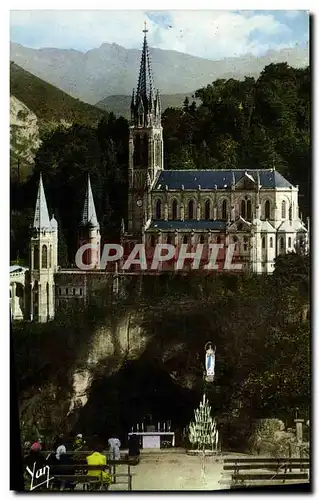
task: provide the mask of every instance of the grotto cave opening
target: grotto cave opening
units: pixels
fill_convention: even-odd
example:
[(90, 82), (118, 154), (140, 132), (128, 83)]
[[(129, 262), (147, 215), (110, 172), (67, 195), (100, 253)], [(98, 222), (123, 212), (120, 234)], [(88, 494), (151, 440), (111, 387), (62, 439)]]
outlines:
[(127, 435), (136, 424), (150, 423), (150, 417), (154, 426), (159, 422), (166, 422), (170, 420), (172, 428), (179, 435), (193, 417), (194, 410), (198, 405), (203, 393), (198, 388), (188, 389), (177, 383), (163, 367), (159, 362), (141, 357), (137, 360), (126, 361), (120, 370), (109, 376), (105, 375), (92, 382), (87, 403), (80, 411), (78, 419), (73, 432), (80, 432), (87, 436), (98, 436), (104, 443), (113, 434), (120, 438), (123, 445), (127, 440)]

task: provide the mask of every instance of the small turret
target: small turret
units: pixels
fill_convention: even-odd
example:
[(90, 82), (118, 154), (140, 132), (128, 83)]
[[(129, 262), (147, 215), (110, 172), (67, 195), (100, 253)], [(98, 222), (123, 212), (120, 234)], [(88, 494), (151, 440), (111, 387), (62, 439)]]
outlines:
[(91, 244), (92, 248), (85, 251), (82, 260), (85, 265), (89, 265), (93, 269), (98, 268), (100, 263), (100, 243), (101, 239), (99, 223), (97, 219), (94, 201), (90, 181), (90, 177), (88, 174), (88, 183), (82, 216), (80, 224), (79, 239), (79, 247), (86, 244)]
[(40, 176), (38, 192), (33, 225), (33, 229), (39, 232), (51, 232), (51, 227), (47, 205), (46, 199), (44, 191), (41, 173)]

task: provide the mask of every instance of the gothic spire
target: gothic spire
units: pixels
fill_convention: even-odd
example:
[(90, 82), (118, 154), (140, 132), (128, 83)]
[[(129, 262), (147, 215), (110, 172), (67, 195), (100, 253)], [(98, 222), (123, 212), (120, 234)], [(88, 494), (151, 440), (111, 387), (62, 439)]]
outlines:
[(153, 121), (156, 119), (160, 120), (160, 110), (159, 93), (155, 91), (152, 71), (150, 58), (146, 35), (148, 31), (145, 22), (145, 27), (143, 31), (144, 37), (141, 60), (137, 88), (136, 93), (133, 92), (132, 96), (131, 111), (132, 121), (138, 122), (140, 126), (148, 125), (155, 122)]
[(146, 21), (145, 23), (145, 27), (143, 31), (144, 35), (144, 39), (142, 53), (140, 68), (138, 83), (137, 92), (137, 97), (143, 100), (144, 108), (150, 111), (149, 107), (153, 108), (152, 107), (153, 102), (154, 98), (154, 87), (153, 78), (150, 59), (146, 35), (148, 31), (146, 28)]
[(42, 178), (42, 174), (40, 174), (39, 186), (36, 204), (34, 220), (33, 227), (34, 228), (40, 231), (46, 230), (47, 231), (51, 231), (51, 227), (47, 204), (43, 186)]
[(99, 228), (99, 225), (96, 214), (94, 202), (91, 186), (90, 180), (90, 176), (88, 174), (88, 182), (85, 200), (84, 207), (82, 215), (81, 225), (84, 226), (90, 225), (90, 226), (95, 228)]

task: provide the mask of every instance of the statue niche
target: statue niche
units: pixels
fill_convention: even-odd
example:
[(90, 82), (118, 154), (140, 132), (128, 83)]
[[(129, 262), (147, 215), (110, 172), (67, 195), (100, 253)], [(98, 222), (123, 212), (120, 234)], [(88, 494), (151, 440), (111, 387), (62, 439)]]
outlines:
[(135, 139), (134, 150), (134, 157), (133, 159), (135, 168), (136, 167), (143, 168), (148, 166), (148, 137), (146, 134), (143, 136), (137, 135)]

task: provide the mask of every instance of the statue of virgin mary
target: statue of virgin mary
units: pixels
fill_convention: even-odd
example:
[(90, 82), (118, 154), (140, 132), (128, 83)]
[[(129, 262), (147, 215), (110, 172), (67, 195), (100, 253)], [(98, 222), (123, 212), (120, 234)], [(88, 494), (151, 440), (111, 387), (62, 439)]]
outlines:
[(212, 342), (208, 342), (205, 347), (206, 353), (205, 365), (206, 371), (206, 377), (205, 377), (207, 382), (212, 382), (214, 381), (215, 371), (215, 359), (216, 347), (215, 345), (213, 350), (212, 346)]

